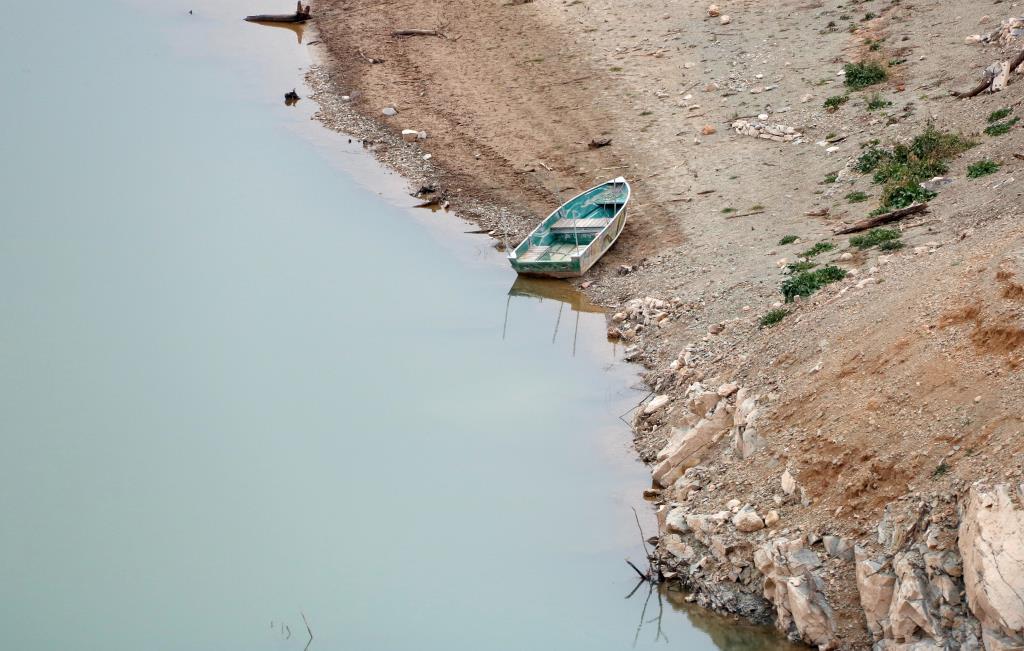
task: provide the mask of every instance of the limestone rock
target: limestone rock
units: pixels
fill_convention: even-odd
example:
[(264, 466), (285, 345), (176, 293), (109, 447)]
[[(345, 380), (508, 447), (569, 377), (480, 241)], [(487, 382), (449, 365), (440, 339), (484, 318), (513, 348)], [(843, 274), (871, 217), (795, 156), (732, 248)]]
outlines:
[(732, 521), (737, 530), (744, 533), (751, 533), (763, 529), (765, 525), (762, 519), (753, 508), (748, 506), (737, 513), (732, 519)]
[(401, 136), (404, 141), (409, 142), (413, 142), (417, 140), (419, 135), (419, 131), (412, 129), (403, 129), (401, 132)]
[(787, 495), (793, 495), (796, 490), (798, 485), (795, 479), (788, 469), (783, 472), (781, 479), (781, 485), (783, 492)]
[(720, 8), (714, 4), (710, 4), (707, 10), (708, 17), (716, 17), (720, 16)]
[(730, 429), (731, 415), (724, 409), (718, 409), (710, 416), (701, 420), (695, 425), (680, 436), (677, 444), (670, 443), (671, 448), (658, 454), (664, 459), (655, 466), (653, 473), (654, 480), (663, 487), (668, 487), (681, 477), (685, 470), (698, 464), (701, 456), (712, 444), (718, 440)]
[(798, 540), (791, 541), (785, 538), (777, 538), (766, 543), (755, 551), (754, 558), (756, 567), (764, 576), (764, 595), (774, 606), (776, 613), (776, 626), (789, 636), (824, 649), (834, 648), (836, 644), (836, 626), (832, 610), (825, 596), (824, 583), (817, 571), (820, 567), (820, 561), (815, 553), (807, 548)]
[(778, 511), (773, 509), (769, 511), (765, 516), (764, 520), (766, 527), (771, 528), (775, 526), (779, 522), (780, 518)]
[(995, 485), (975, 484), (969, 490), (964, 514), (959, 529), (959, 549), (963, 559), (963, 574), (967, 600), (973, 613), (980, 622), (986, 649), (1024, 649), (1024, 510), (1015, 504), (1011, 491), (1016, 491), (1017, 501), (1024, 500), (1024, 484), (1013, 486), (1006, 484)]
[(690, 531), (690, 527), (687, 525), (686, 520), (687, 513), (685, 509), (680, 507), (676, 507), (671, 509), (668, 513), (665, 520), (665, 527), (669, 532), (678, 534), (682, 533), (686, 533)]

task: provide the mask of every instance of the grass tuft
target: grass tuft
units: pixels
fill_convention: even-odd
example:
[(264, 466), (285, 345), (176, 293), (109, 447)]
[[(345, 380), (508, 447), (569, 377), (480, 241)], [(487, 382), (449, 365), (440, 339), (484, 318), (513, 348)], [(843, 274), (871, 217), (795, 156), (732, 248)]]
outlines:
[(878, 246), (878, 250), (883, 251), (890, 252), (899, 250), (903, 249), (905, 245), (902, 240), (896, 239), (881, 242)]
[(770, 311), (763, 316), (760, 320), (760, 325), (762, 328), (774, 326), (781, 322), (789, 313), (786, 309), (778, 308)]
[(782, 246), (790, 244), (794, 242), (799, 238), (795, 235), (786, 235), (779, 240), (778, 245)]
[(799, 254), (799, 257), (808, 258), (814, 257), (820, 254), (833, 250), (835, 246), (832, 242), (823, 241), (817, 243), (807, 250)]
[(876, 111), (891, 106), (893, 103), (885, 99), (878, 93), (876, 93), (867, 101), (867, 109), (870, 111)]
[(869, 195), (861, 191), (855, 191), (846, 195), (846, 199), (851, 203), (858, 203), (866, 201), (869, 197)]
[(847, 272), (839, 267), (830, 265), (813, 271), (804, 271), (784, 281), (781, 287), (781, 291), (787, 303), (792, 301), (798, 296), (805, 297), (810, 295), (827, 285), (838, 281), (846, 277)]

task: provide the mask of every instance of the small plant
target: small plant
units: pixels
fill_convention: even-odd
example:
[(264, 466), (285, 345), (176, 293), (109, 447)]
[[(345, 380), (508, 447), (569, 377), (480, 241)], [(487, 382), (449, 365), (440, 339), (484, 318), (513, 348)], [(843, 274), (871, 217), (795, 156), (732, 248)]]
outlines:
[(806, 271), (798, 274), (784, 281), (781, 287), (781, 291), (787, 303), (792, 301), (798, 296), (805, 297), (810, 295), (827, 285), (838, 281), (846, 277), (847, 272), (839, 267), (831, 265), (812, 271)]
[(874, 13), (872, 12), (867, 12), (864, 17), (863, 20), (864, 22), (872, 20), (878, 16)]
[(902, 235), (899, 230), (882, 228), (875, 228), (862, 235), (851, 237), (849, 241), (850, 246), (863, 250), (878, 246), (883, 243), (900, 239)]
[(972, 179), (981, 177), (995, 173), (1000, 169), (1000, 165), (993, 161), (985, 159), (977, 162), (969, 166), (967, 170), (967, 176)]
[(849, 95), (835, 95), (837, 96), (832, 96), (826, 99), (823, 106), (830, 112), (838, 111), (839, 107), (846, 103), (849, 99)]
[(875, 93), (867, 102), (867, 108), (869, 111), (873, 111), (882, 109), (892, 105), (892, 102), (884, 99), (879, 93)]
[(916, 203), (926, 202), (937, 196), (936, 192), (923, 188), (918, 180), (910, 180), (901, 185), (890, 185), (883, 191), (881, 203), (885, 211), (896, 210), (910, 206)]
[(984, 129), (985, 134), (994, 137), (1004, 135), (1010, 131), (1019, 121), (1019, 118), (1015, 117), (1012, 119), (992, 124)]
[(868, 62), (852, 63), (844, 65), (845, 77), (845, 85), (853, 90), (860, 90), (876, 84), (884, 82), (888, 77), (887, 71), (877, 62), (870, 61)]
[(823, 253), (833, 250), (835, 246), (832, 242), (823, 241), (817, 243), (807, 250), (799, 254), (799, 257), (807, 258), (811, 258)]
[(851, 203), (858, 203), (866, 201), (870, 196), (861, 191), (855, 191), (846, 195), (846, 199)]
[(836, 183), (838, 179), (838, 172), (831, 172), (826, 175), (821, 183), (828, 185)]
[(729, 214), (737, 212), (737, 209), (730, 207), (726, 207), (721, 210), (721, 213), (725, 214)]
[(879, 42), (874, 42), (869, 45), (869, 50), (872, 51), (879, 51), (881, 48), (881, 43)]
[(902, 241), (898, 239), (882, 241), (878, 246), (878, 250), (887, 252), (891, 252), (903, 249), (905, 245)]
[(622, 72), (624, 68), (617, 66), (613, 66), (608, 69), (612, 72)]
[(937, 479), (949, 473), (950, 469), (949, 465), (943, 460), (934, 470), (931, 474), (933, 479)]
[(649, 116), (653, 114), (653, 112), (649, 110), (645, 110), (641, 112), (638, 114), (641, 116)]
[(1009, 107), (1005, 107), (997, 110), (991, 113), (988, 117), (987, 122), (991, 124), (998, 122), (1008, 117), (1013, 113), (1013, 109)]
[(795, 235), (786, 235), (780, 239), (778, 243), (780, 246), (784, 246), (794, 242), (799, 238)]
[(894, 67), (904, 64), (907, 60), (904, 58), (896, 58), (888, 61), (888, 67)]
[(778, 308), (770, 311), (763, 316), (760, 320), (760, 325), (762, 328), (774, 326), (781, 322), (789, 313), (786, 309)]

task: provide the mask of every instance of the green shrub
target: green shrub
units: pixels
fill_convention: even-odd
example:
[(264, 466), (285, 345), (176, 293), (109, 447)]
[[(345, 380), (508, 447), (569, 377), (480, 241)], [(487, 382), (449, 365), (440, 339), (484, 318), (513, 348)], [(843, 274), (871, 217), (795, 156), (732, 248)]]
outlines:
[(824, 184), (834, 184), (838, 179), (838, 172), (831, 172), (826, 175), (822, 182)]
[(858, 203), (866, 201), (870, 196), (861, 191), (856, 191), (847, 194), (845, 198), (851, 203)]
[(853, 90), (860, 90), (885, 81), (888, 77), (887, 71), (879, 63), (872, 61), (867, 62), (853, 63), (844, 65), (845, 77), (844, 84)]
[(778, 308), (770, 311), (760, 319), (760, 325), (762, 328), (767, 327), (771, 327), (781, 322), (789, 313), (786, 309)]
[(923, 188), (918, 180), (910, 180), (898, 185), (889, 184), (883, 192), (881, 202), (886, 211), (896, 210), (910, 206), (916, 203), (926, 202), (937, 196), (936, 192)]
[(849, 241), (850, 246), (863, 250), (878, 246), (885, 242), (899, 240), (902, 236), (901, 232), (895, 229), (879, 228), (875, 228), (862, 235), (851, 237)]
[(969, 166), (967, 172), (967, 176), (970, 178), (977, 178), (995, 173), (1000, 169), (1000, 165), (993, 161), (985, 159), (977, 162)]
[(1009, 107), (1005, 107), (997, 110), (993, 112), (989, 115), (987, 120), (989, 124), (992, 124), (1000, 121), (1008, 117), (1013, 113), (1013, 109)]
[(823, 106), (830, 111), (835, 111), (849, 100), (849, 95), (835, 95), (837, 96), (832, 96), (826, 99)]
[(879, 251), (886, 251), (886, 252), (899, 250), (904, 248), (904, 244), (902, 240), (896, 239), (881, 242), (878, 246)]
[(1007, 133), (1019, 122), (1019, 118), (1016, 117), (1004, 122), (999, 122), (992, 124), (986, 128), (985, 127), (984, 133), (990, 136), (1000, 136)]
[(805, 297), (810, 295), (827, 285), (845, 278), (848, 272), (838, 267), (830, 265), (813, 271), (806, 271), (798, 274), (784, 281), (781, 287), (781, 291), (787, 303), (792, 301), (798, 296)]
[(890, 151), (873, 144), (862, 153), (855, 166), (856, 170), (863, 173), (874, 172), (873, 182), (884, 186), (881, 198), (881, 212), (902, 208), (918, 201), (926, 201), (937, 195), (919, 186), (922, 181), (944, 174), (948, 171), (947, 161), (977, 144), (957, 134), (941, 131), (930, 125), (909, 143), (896, 144)]
[(794, 242), (799, 238), (795, 235), (786, 235), (780, 239), (778, 243), (780, 246), (784, 246)]

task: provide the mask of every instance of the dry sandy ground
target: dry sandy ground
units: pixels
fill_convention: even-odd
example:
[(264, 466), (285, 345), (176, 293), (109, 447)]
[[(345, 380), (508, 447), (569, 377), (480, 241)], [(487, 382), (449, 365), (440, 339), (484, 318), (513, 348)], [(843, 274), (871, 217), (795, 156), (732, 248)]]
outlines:
[[(719, 2), (730, 23), (707, 16), (707, 2), (652, 0), (403, 0), (324, 0), (314, 7), (325, 65), (337, 94), (355, 94), (350, 105), (394, 133), (406, 128), (428, 131), (428, 140), (405, 148), (434, 156), (419, 176), (435, 180), (454, 207), (481, 201), (540, 218), (563, 196), (622, 173), (632, 181), (636, 198), (627, 229), (615, 248), (586, 279), (588, 292), (611, 309), (637, 296), (676, 299), (670, 320), (636, 335), (637, 356), (651, 368), (650, 383), (675, 396), (692, 381), (741, 383), (764, 398), (768, 448), (753, 459), (710, 461), (730, 496), (754, 503), (769, 500), (781, 468), (790, 467), (813, 500), (781, 513), (791, 527), (827, 528), (850, 537), (867, 536), (886, 504), (911, 492), (953, 490), (978, 477), (1020, 477), (1023, 460), (1024, 248), (1020, 203), (1024, 180), (1020, 129), (995, 137), (982, 134), (990, 111), (1024, 103), (1024, 77), (1019, 75), (1004, 93), (957, 101), (948, 92), (973, 86), (985, 66), (1022, 46), (966, 45), (964, 36), (993, 29), (1013, 8), (999, 1), (840, 2), (836, 0), (739, 0)], [(930, 124), (975, 138), (980, 143), (949, 165), (953, 182), (932, 201), (930, 213), (902, 225), (905, 249), (880, 259), (877, 249), (839, 260), (849, 244), (832, 229), (865, 217), (878, 203), (879, 188), (852, 168), (865, 143), (906, 141)], [(775, 328), (758, 328), (758, 319), (780, 299), (781, 263), (819, 240), (838, 247), (820, 258), (858, 274), (792, 307), (790, 315)], [(874, 59), (889, 69), (888, 82), (856, 93), (834, 113), (824, 110), (825, 98), (844, 94), (843, 63)], [(762, 115), (803, 135), (797, 142), (781, 143), (736, 134), (731, 121)], [(852, 595), (836, 594), (844, 638), (852, 648), (867, 643)], [(638, 433), (638, 448), (648, 457), (664, 442), (671, 418)], [(966, 167), (985, 158), (1003, 165), (991, 176), (968, 180)], [(668, 368), (687, 344), (701, 362), (681, 371)], [(445, 36), (394, 37), (393, 29), (436, 29)], [(610, 146), (592, 150), (586, 144), (596, 137), (612, 138)], [(521, 234), (532, 222), (526, 217), (506, 230)], [(854, 204), (845, 197), (858, 190), (870, 197)], [(800, 237), (793, 245), (778, 245), (785, 234)], [(380, 114), (385, 105), (398, 108), (394, 118)], [(871, 98), (888, 104), (869, 111)]]

